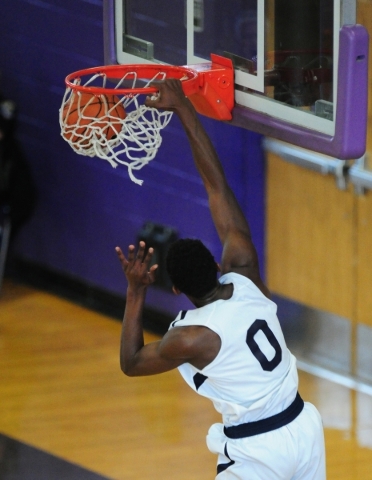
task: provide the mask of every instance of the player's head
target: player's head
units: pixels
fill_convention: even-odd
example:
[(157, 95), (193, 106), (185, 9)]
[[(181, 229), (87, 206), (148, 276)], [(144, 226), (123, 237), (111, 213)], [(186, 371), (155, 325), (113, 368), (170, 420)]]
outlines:
[(180, 239), (173, 243), (168, 250), (166, 261), (166, 267), (170, 278), (175, 288), (187, 295), (198, 299), (202, 298), (216, 287), (218, 266), (215, 261), (211, 253), (200, 240), (190, 239)]

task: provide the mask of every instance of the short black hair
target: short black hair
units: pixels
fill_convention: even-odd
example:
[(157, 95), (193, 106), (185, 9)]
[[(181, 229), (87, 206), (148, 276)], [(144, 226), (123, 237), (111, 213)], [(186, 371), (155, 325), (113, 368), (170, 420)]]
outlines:
[(217, 278), (217, 265), (213, 256), (209, 250), (200, 240), (194, 239), (179, 239), (170, 246), (166, 258), (166, 266), (168, 274), (175, 287), (185, 294), (197, 298), (202, 298), (216, 286)]

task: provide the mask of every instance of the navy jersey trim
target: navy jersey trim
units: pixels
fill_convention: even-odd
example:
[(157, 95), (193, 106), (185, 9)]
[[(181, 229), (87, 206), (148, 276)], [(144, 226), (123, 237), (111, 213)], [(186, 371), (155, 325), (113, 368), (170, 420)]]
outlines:
[(200, 373), (196, 373), (193, 378), (194, 383), (195, 385), (197, 391), (203, 383), (208, 379), (208, 377)]
[(187, 310), (183, 310), (182, 312), (181, 310), (181, 314), (180, 319), (176, 320), (172, 322), (171, 327), (174, 327), (177, 322), (179, 322), (179, 321), (184, 319), (188, 311)]
[(224, 427), (224, 432), (227, 437), (233, 439), (244, 438), (268, 432), (282, 427), (293, 421), (301, 412), (304, 406), (304, 402), (297, 392), (296, 398), (290, 406), (282, 412), (265, 419), (230, 427)]
[(231, 460), (227, 450), (227, 444), (225, 444), (224, 453), (224, 454), (230, 461), (231, 462), (221, 464), (223, 463), (217, 465), (217, 475), (223, 472), (230, 467), (235, 464), (235, 461)]

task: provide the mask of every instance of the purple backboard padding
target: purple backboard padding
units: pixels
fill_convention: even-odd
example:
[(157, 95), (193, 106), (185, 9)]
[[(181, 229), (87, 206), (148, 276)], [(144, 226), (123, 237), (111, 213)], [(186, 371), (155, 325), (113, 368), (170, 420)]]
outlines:
[(340, 31), (340, 49), (338, 73), (338, 93), (335, 135), (331, 136), (292, 124), (286, 123), (280, 120), (246, 107), (235, 106), (231, 123), (289, 143), (340, 159), (352, 159), (361, 157), (366, 151), (366, 137), (368, 106), (368, 44), (369, 38), (367, 30), (362, 25), (346, 25)]
[(333, 140), (334, 148), (334, 152), (340, 152), (337, 156), (340, 158), (357, 158), (362, 156), (365, 152), (366, 148), (366, 144), (368, 109), (368, 52), (369, 36), (367, 30), (361, 25), (348, 26), (344, 26), (340, 33), (340, 52), (339, 75), (338, 98), (338, 105), (335, 136)]

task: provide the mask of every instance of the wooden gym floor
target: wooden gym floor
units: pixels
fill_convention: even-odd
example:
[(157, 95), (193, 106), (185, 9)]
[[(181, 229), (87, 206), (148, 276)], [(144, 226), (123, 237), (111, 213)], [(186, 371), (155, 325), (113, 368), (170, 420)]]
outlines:
[[(215, 458), (206, 448), (205, 437), (209, 425), (219, 419), (210, 402), (194, 394), (175, 371), (157, 376), (140, 378), (128, 378), (121, 374), (118, 361), (120, 322), (49, 293), (7, 280), (4, 284), (0, 299), (0, 435), (0, 479), (5, 480), (60, 480), (108, 478), (118, 480), (168, 479), (177, 480), (204, 480), (214, 478)], [(372, 397), (353, 391), (329, 381), (300, 372), (300, 392), (304, 399), (311, 401), (319, 408), (324, 420), (326, 441), (328, 480), (372, 480)], [(53, 458), (57, 463), (45, 468), (47, 458)], [(147, 341), (158, 337), (154, 334), (147, 333)]]

